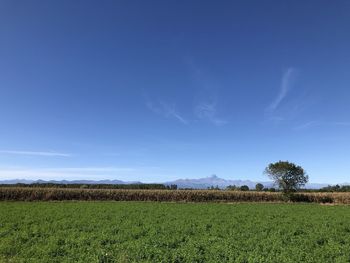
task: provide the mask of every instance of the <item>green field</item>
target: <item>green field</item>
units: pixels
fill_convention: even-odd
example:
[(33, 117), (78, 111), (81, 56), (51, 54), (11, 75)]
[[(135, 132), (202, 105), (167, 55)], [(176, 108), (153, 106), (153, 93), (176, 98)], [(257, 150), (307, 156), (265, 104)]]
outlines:
[(199, 203), (193, 204), (138, 202), (0, 202), (0, 262), (350, 262), (350, 206), (325, 206), (313, 204), (213, 204)]

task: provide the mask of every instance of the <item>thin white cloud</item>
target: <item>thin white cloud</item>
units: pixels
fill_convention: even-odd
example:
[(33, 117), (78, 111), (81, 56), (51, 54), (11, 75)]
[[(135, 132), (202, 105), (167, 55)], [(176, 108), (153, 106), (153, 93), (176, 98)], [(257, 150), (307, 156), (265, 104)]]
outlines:
[(350, 122), (333, 122), (332, 124), (336, 126), (350, 126)]
[(161, 101), (158, 103), (153, 103), (152, 101), (148, 99), (146, 102), (146, 106), (153, 112), (157, 114), (167, 118), (171, 118), (175, 119), (180, 122), (184, 124), (188, 124), (189, 122), (183, 117), (180, 114), (176, 109), (174, 104), (170, 104), (163, 101)]
[(202, 70), (194, 63), (194, 59), (191, 57), (185, 57), (184, 60), (189, 70), (191, 76), (195, 84), (195, 93), (193, 94), (193, 98), (195, 102), (191, 114), (191, 118), (186, 118), (181, 115), (175, 106), (175, 103), (171, 104), (161, 100), (156, 102), (150, 99), (147, 94), (144, 93), (147, 108), (154, 113), (167, 118), (172, 118), (184, 124), (189, 124), (200, 121), (206, 121), (217, 126), (227, 125), (228, 121), (218, 116), (217, 105), (218, 90), (219, 91), (217, 82), (209, 79), (207, 74), (203, 74)]
[(303, 130), (315, 127), (324, 126), (350, 126), (350, 122), (327, 122), (315, 121), (312, 121), (305, 123), (295, 127), (294, 129), (297, 130)]
[(284, 72), (282, 79), (280, 89), (278, 94), (274, 101), (268, 106), (267, 111), (271, 113), (272, 112), (273, 112), (278, 108), (281, 103), (286, 97), (289, 91), (291, 90), (293, 82), (294, 82), (296, 75), (297, 70), (295, 68), (291, 67)]
[(196, 87), (196, 91), (194, 95), (195, 104), (193, 110), (195, 117), (198, 120), (206, 121), (214, 125), (219, 126), (226, 125), (228, 121), (218, 116), (218, 112), (217, 107), (220, 88), (220, 83), (214, 79), (210, 78), (209, 74), (205, 74), (200, 67), (199, 68), (192, 57), (185, 58), (185, 62), (187, 65), (191, 76)]
[(294, 129), (297, 130), (302, 130), (310, 128), (315, 126), (319, 126), (320, 124), (320, 122), (316, 121), (311, 121), (306, 123), (305, 123), (301, 125), (296, 126)]
[(72, 155), (68, 153), (55, 152), (37, 151), (28, 151), (10, 150), (0, 150), (0, 154), (4, 154), (19, 155), (36, 156), (55, 157), (71, 157)]
[(136, 171), (136, 169), (135, 168), (121, 167), (68, 167), (64, 168), (48, 168), (43, 170), (46, 171), (52, 171), (67, 172), (71, 172), (75, 173), (75, 172), (79, 173), (84, 172), (127, 172)]
[(109, 167), (62, 167), (53, 168), (7, 167), (0, 167), (0, 180), (12, 180), (16, 179), (37, 180), (41, 179), (42, 180), (121, 180), (125, 182), (136, 181), (153, 182), (154, 178), (162, 172), (162, 168), (155, 166), (144, 166), (129, 167), (117, 167), (113, 166)]
[(212, 102), (213, 103), (202, 102), (198, 104), (195, 107), (194, 111), (197, 118), (204, 120), (206, 120), (218, 126), (224, 125), (228, 123), (229, 122), (225, 120), (217, 117), (217, 110), (216, 103)]
[(38, 180), (36, 179), (51, 180), (59, 180), (94, 179), (119, 179), (128, 180), (128, 177), (134, 174), (139, 170), (135, 168), (125, 167), (68, 167), (66, 168), (4, 168), (0, 169), (0, 178), (5, 180), (22, 178), (25, 179)]

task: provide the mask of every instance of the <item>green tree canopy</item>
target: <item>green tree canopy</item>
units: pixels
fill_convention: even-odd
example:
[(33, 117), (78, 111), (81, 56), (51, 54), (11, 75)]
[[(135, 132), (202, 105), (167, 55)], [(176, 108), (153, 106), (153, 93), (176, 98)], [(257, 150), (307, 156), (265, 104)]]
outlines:
[(264, 189), (264, 185), (260, 183), (257, 183), (255, 187), (256, 191), (262, 191)]
[(295, 191), (306, 184), (309, 178), (305, 171), (302, 167), (290, 162), (286, 161), (281, 161), (274, 163), (270, 163), (265, 170), (265, 174), (271, 179), (275, 182), (275, 184), (285, 192), (291, 192)]
[(241, 191), (249, 191), (249, 187), (246, 185), (242, 185), (240, 188)]

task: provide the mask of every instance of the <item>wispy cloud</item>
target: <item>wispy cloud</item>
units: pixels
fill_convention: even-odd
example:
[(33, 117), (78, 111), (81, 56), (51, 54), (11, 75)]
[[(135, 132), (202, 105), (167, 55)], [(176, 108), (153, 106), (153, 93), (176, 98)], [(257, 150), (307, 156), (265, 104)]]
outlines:
[(214, 124), (215, 125), (219, 126), (227, 124), (228, 122), (225, 120), (217, 117), (217, 110), (216, 103), (214, 102), (209, 103), (205, 102), (198, 103), (195, 107), (194, 111), (197, 118), (204, 120), (206, 120)]
[[(144, 93), (146, 107), (154, 113), (169, 119), (172, 118), (186, 125), (195, 123), (199, 121), (206, 121), (217, 126), (221, 126), (227, 124), (228, 120), (219, 117), (218, 107), (219, 84), (208, 77), (208, 74), (204, 74), (200, 67), (195, 64), (193, 57), (186, 57), (184, 61), (188, 68), (190, 75), (194, 82), (193, 89), (194, 93), (191, 95), (190, 93), (185, 97), (193, 99), (194, 102), (190, 110), (189, 108), (185, 118), (178, 110), (175, 103), (170, 103), (164, 100), (155, 101), (150, 99), (147, 94)], [(185, 105), (184, 101), (179, 105)]]
[(338, 126), (350, 126), (350, 122), (334, 122), (331, 124)]
[(214, 79), (210, 78), (209, 74), (205, 74), (201, 68), (195, 63), (194, 59), (190, 57), (186, 57), (185, 62), (187, 65), (191, 76), (196, 86), (196, 90), (194, 96), (195, 103), (194, 104), (193, 111), (196, 119), (199, 120), (206, 121), (212, 124), (218, 126), (226, 125), (229, 121), (219, 116), (218, 109), (218, 102), (220, 87), (220, 83)]
[(303, 130), (315, 127), (324, 126), (339, 126), (350, 127), (350, 122), (334, 122), (316, 121), (311, 121), (306, 123), (305, 123), (295, 127), (294, 129), (297, 130)]
[(172, 118), (184, 124), (188, 124), (189, 123), (188, 120), (183, 117), (176, 109), (175, 104), (171, 104), (164, 101), (160, 101), (157, 103), (152, 102), (151, 100), (147, 99), (146, 104), (147, 107), (153, 112), (164, 117), (168, 118)]
[(266, 110), (268, 111), (266, 112), (272, 113), (279, 107), (281, 103), (286, 97), (288, 93), (292, 88), (293, 83), (295, 80), (297, 71), (294, 67), (289, 67), (284, 73), (282, 77), (280, 88), (278, 95), (268, 107)]
[[(29, 179), (58, 180), (67, 179), (65, 180), (86, 179), (119, 179), (128, 180), (128, 177), (135, 174), (137, 171), (140, 172), (140, 170), (132, 167), (72, 167), (50, 168), (28, 168), (15, 167), (11, 168), (0, 168), (0, 178), (5, 179), (16, 179), (20, 178)], [(148, 169), (147, 167), (143, 168), (144, 169)]]
[(316, 121), (311, 121), (297, 126), (293, 129), (298, 130), (302, 130), (310, 128), (315, 126), (319, 126), (320, 124), (320, 122)]
[(92, 173), (99, 172), (130, 172), (138, 170), (134, 168), (124, 167), (66, 167), (64, 168), (48, 168), (43, 171), (49, 171), (68, 172), (78, 173), (85, 172), (89, 173), (92, 172)]
[(35, 156), (54, 157), (71, 157), (72, 155), (68, 153), (55, 152), (51, 151), (29, 151), (11, 150), (0, 150), (0, 154), (4, 154), (19, 155)]
[(36, 180), (40, 179), (45, 180), (112, 180), (135, 181), (141, 181), (153, 182), (154, 178), (163, 172), (162, 167), (152, 166), (138, 166), (128, 167), (108, 166), (92, 167), (86, 166), (88, 167), (61, 167), (53, 168), (7, 167), (0, 167), (0, 176), (1, 180), (25, 179), (28, 180)]

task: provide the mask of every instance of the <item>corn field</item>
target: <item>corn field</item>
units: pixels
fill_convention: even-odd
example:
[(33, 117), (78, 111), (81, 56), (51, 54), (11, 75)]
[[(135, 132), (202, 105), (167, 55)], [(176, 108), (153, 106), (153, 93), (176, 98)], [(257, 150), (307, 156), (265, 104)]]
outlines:
[(70, 200), (93, 201), (147, 201), (170, 202), (287, 202), (308, 202), (321, 203), (350, 204), (350, 193), (305, 193), (301, 192), (295, 193), (289, 196), (284, 195), (280, 192), (257, 192), (235, 191), (211, 190), (151, 190), (129, 189), (70, 189), (48, 188), (16, 188), (12, 187), (6, 188), (4, 187), (0, 189), (0, 200), (5, 201), (57, 201)]

